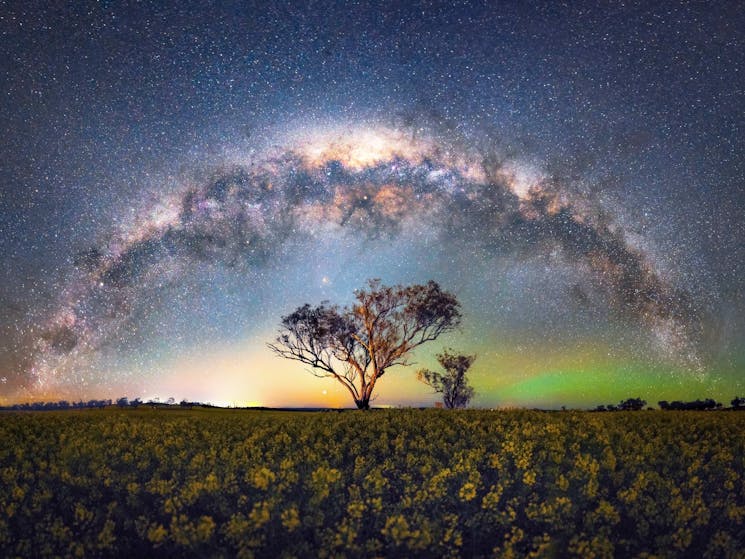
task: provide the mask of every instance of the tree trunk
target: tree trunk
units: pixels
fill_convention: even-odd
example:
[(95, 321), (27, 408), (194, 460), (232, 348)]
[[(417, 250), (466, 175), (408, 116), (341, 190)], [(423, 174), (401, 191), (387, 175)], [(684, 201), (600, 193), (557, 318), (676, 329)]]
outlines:
[(356, 404), (359, 410), (369, 410), (369, 398), (364, 398), (356, 400), (355, 401)]

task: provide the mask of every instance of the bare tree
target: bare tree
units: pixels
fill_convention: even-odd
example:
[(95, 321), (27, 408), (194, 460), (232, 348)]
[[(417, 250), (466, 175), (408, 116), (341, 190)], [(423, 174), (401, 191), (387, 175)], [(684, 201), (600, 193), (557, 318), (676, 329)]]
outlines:
[(348, 390), (359, 409), (367, 409), (377, 381), (393, 365), (408, 365), (412, 350), (457, 327), (461, 321), (460, 305), (455, 295), (441, 289), (437, 282), (431, 281), (425, 285), (385, 286), (377, 279), (368, 281), (368, 289), (355, 291), (356, 302), (350, 307), (331, 306), (326, 301), (315, 307), (305, 304), (283, 318), (279, 335), (269, 346), (277, 355), (309, 365), (314, 376), (334, 378)]
[(436, 356), (438, 361), (445, 371), (444, 374), (421, 368), (417, 373), (417, 378), (421, 381), (434, 389), (437, 393), (442, 393), (445, 406), (449, 409), (466, 407), (475, 394), (474, 390), (468, 383), (466, 374), (476, 357), (475, 355), (455, 354), (451, 348)]

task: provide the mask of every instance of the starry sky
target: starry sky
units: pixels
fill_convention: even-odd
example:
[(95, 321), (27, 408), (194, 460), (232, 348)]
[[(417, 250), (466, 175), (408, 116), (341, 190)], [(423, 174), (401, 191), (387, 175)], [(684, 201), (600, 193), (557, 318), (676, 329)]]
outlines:
[(378, 385), (376, 405), (431, 405), (438, 397), (415, 379), (416, 367), (436, 368), (435, 354), (447, 347), (479, 355), (470, 372), (477, 406), (593, 406), (639, 395), (649, 401), (712, 397), (725, 402), (745, 392), (745, 13), (739, 2), (419, 2), (373, 3), (181, 2), (168, 5), (115, 2), (3, 2), (0, 18), (0, 404), (38, 400), (170, 396), (227, 405), (351, 406), (341, 385), (312, 377), (300, 364), (281, 360), (265, 346), (276, 334), (280, 318), (305, 302), (349, 303), (369, 277), (391, 285), (436, 281), (460, 298), (464, 316), (462, 328), (419, 349), (414, 367), (393, 369)]

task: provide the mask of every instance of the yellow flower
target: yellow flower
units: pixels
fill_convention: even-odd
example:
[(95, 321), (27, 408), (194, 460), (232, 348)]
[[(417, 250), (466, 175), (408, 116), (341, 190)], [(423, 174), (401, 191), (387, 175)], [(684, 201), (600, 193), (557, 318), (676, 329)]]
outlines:
[(168, 532), (162, 524), (158, 524), (153, 526), (148, 530), (147, 535), (149, 541), (153, 543), (156, 547), (163, 543), (163, 541), (168, 537)]
[(249, 515), (249, 520), (253, 523), (254, 527), (259, 528), (266, 524), (270, 519), (270, 508), (268, 503), (264, 502), (260, 502), (255, 504), (252, 510)]
[(476, 495), (476, 485), (470, 482), (466, 482), (461, 488), (459, 492), (459, 498), (463, 501), (469, 501), (473, 499)]
[(535, 484), (536, 480), (536, 475), (535, 471), (531, 470), (527, 470), (523, 475), (523, 483), (528, 486), (532, 486)]
[(292, 506), (281, 513), (281, 521), (283, 526), (290, 532), (294, 531), (301, 524), (297, 507), (296, 506)]
[(276, 477), (272, 471), (265, 467), (260, 468), (256, 469), (250, 479), (251, 484), (256, 488), (261, 490), (265, 490), (269, 487), (270, 483), (274, 481)]

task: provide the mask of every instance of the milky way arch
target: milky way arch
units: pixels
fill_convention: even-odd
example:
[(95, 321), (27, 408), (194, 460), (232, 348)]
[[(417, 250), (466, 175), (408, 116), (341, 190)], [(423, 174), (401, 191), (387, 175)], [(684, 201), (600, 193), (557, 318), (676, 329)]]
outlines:
[(517, 162), (491, 165), (488, 158), (466, 154), (443, 143), (386, 128), (321, 132), (290, 141), (285, 147), (267, 149), (262, 155), (225, 166), (200, 187), (189, 187), (168, 196), (146, 211), (133, 226), (111, 233), (109, 241), (75, 256), (76, 273), (61, 290), (58, 304), (50, 316), (29, 330), (31, 353), (25, 376), (29, 387), (54, 387), (72, 381), (61, 372), (111, 341), (129, 319), (135, 302), (143, 289), (164, 276), (176, 276), (190, 264), (206, 261), (227, 266), (244, 265), (258, 268), (268, 264), (287, 241), (298, 236), (317, 236), (328, 226), (348, 230), (363, 237), (396, 236), (407, 222), (427, 223), (437, 234), (497, 254), (521, 255), (541, 250), (560, 250), (566, 259), (591, 269), (594, 284), (604, 291), (613, 311), (646, 327), (662, 352), (686, 360), (692, 368), (700, 367), (696, 353), (699, 315), (691, 297), (656, 272), (649, 255), (632, 246), (611, 219), (589, 203), (572, 195), (560, 184), (535, 174), (529, 179), (520, 174)]

